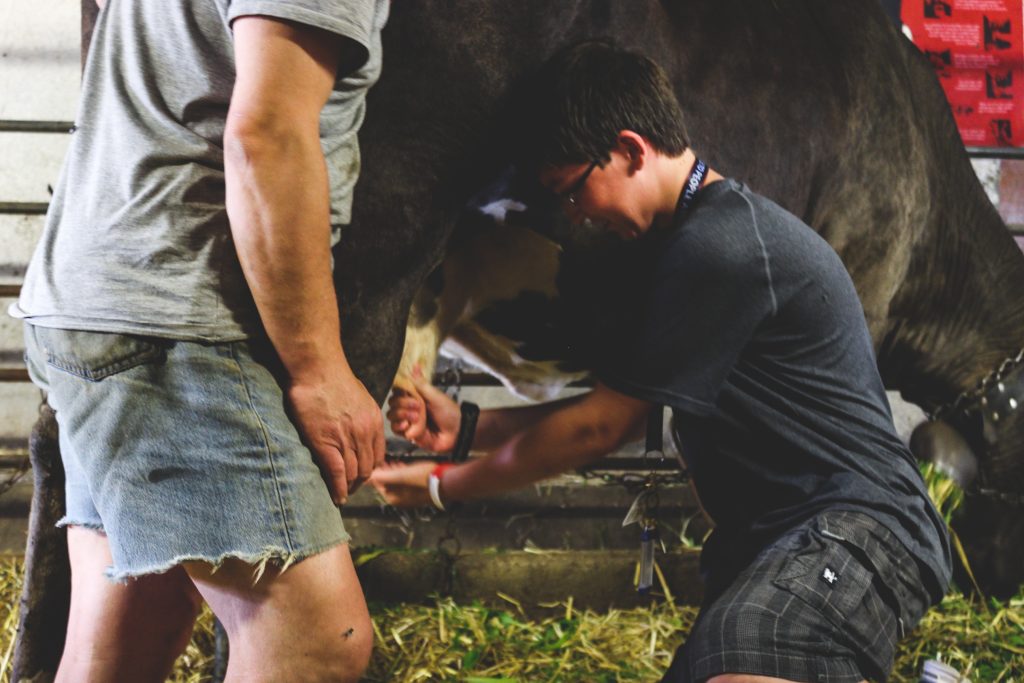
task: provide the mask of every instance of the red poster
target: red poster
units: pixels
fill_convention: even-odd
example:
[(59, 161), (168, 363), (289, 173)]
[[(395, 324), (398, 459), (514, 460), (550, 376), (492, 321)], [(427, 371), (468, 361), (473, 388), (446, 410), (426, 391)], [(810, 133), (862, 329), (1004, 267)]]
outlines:
[(904, 0), (901, 9), (902, 22), (909, 31), (913, 41), (932, 63), (948, 98), (964, 143), (968, 146), (1024, 146), (1024, 14), (1024, 1), (1016, 0)]

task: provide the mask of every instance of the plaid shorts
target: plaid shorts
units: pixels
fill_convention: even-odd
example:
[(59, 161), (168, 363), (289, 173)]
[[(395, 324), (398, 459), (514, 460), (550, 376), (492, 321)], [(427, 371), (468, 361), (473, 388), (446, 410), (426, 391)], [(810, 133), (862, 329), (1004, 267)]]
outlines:
[(847, 511), (828, 511), (790, 532), (765, 549), (720, 595), (708, 598), (686, 642), (679, 650), (662, 683), (695, 683), (723, 673), (747, 673), (801, 681), (855, 683), (868, 678), (884, 682), (891, 671), (896, 642), (919, 621), (931, 603), (914, 560), (892, 533), (868, 515)]

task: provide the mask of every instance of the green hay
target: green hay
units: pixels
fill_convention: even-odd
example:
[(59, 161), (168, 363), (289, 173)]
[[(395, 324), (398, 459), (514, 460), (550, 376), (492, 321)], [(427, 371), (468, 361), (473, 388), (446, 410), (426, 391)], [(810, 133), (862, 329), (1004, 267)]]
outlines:
[(658, 680), (696, 615), (696, 608), (675, 608), (663, 605), (648, 609), (613, 611), (601, 613), (574, 610), (570, 602), (556, 606), (557, 615), (538, 620), (527, 620), (519, 610), (491, 609), (482, 605), (460, 606), (449, 600), (438, 600), (434, 606), (397, 606), (372, 610), (377, 638), (375, 655), (365, 680), (374, 682), (459, 681), (500, 681), (533, 682), (586, 681), (595, 683)]
[[(364, 680), (368, 683), (420, 683), (426, 681), (458, 681), (462, 683), (614, 683), (630, 681), (658, 681), (691, 627), (697, 608), (662, 604), (649, 608), (595, 612), (574, 609), (571, 598), (559, 605), (545, 605), (552, 616), (529, 620), (517, 600), (499, 593), (494, 599), (499, 609), (478, 604), (462, 605), (440, 598), (430, 605), (370, 605), (376, 638), (373, 658)], [(1024, 683), (1024, 592), (1005, 604), (992, 600), (986, 606), (954, 592), (929, 612), (899, 648), (891, 681), (895, 683), (917, 683), (925, 660), (939, 658), (954, 666), (976, 683)], [(21, 559), (0, 560), (0, 683), (9, 683), (23, 568)], [(201, 683), (212, 680), (214, 635), (212, 613), (204, 607), (191, 641), (168, 680), (172, 683)], [(930, 466), (921, 467), (934, 502), (948, 521), (963, 497), (958, 489)]]
[[(438, 599), (431, 605), (370, 606), (376, 635), (374, 654), (365, 681), (372, 683), (418, 683), (426, 681), (459, 681), (463, 683), (610, 683), (622, 681), (657, 681), (691, 626), (697, 609), (663, 604), (646, 609), (619, 610), (602, 613), (573, 609), (571, 598), (561, 605), (549, 605), (551, 617), (528, 620), (516, 600), (499, 594), (494, 600), (505, 605), (498, 609), (480, 605), (458, 605), (447, 599)], [(900, 646), (892, 679), (896, 683), (917, 683), (924, 660), (940, 657), (979, 683), (1024, 683), (1024, 593), (1006, 603), (990, 601), (987, 610), (955, 593), (929, 612), (915, 631)], [(3, 656), (0, 683), (8, 683), (22, 577), (21, 560), (0, 560), (0, 652)], [(205, 608), (186, 652), (180, 657), (170, 680), (174, 683), (199, 683), (211, 680), (213, 641), (211, 614)]]
[(907, 641), (901, 644), (897, 664), (897, 674), (892, 679), (898, 683), (916, 683), (925, 660), (940, 657), (977, 683), (1018, 683), (1024, 680), (1024, 590), (1017, 597), (1005, 603), (989, 600), (987, 611), (977, 600), (969, 600), (959, 594), (952, 594), (946, 597), (941, 604), (929, 611)]
[(954, 512), (959, 508), (963, 501), (963, 493), (953, 480), (940, 472), (934, 464), (922, 462), (918, 467), (926, 484), (929, 496), (937, 509), (948, 525), (951, 521)]

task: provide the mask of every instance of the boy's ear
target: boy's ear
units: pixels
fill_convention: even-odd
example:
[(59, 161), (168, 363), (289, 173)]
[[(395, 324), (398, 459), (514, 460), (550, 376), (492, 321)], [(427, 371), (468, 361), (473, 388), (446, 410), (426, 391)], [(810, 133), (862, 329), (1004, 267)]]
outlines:
[(646, 140), (636, 132), (628, 130), (624, 130), (619, 133), (617, 141), (617, 145), (621, 154), (629, 161), (629, 169), (630, 173), (640, 170), (645, 164), (647, 155), (649, 151), (649, 146)]

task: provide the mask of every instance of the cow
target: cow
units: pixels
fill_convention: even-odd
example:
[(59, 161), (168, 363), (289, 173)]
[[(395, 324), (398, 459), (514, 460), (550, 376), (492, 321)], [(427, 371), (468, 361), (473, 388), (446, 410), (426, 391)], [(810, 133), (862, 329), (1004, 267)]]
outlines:
[[(432, 271), (441, 263), (457, 222), (469, 201), (503, 175), (510, 157), (503, 116), (515, 86), (560, 46), (588, 37), (612, 36), (619, 44), (646, 52), (670, 74), (697, 150), (719, 171), (742, 181), (803, 219), (833, 244), (853, 277), (876, 348), (884, 382), (927, 411), (943, 413), (963, 434), (954, 462), (974, 459), (961, 445), (977, 451), (978, 484), (969, 490), (958, 526), (981, 587), (1002, 596), (1016, 589), (1024, 575), (1024, 522), (1020, 513), (1020, 494), (1024, 489), (1024, 425), (1003, 394), (991, 397), (1003, 411), (996, 423), (981, 405), (975, 387), (1002, 384), (1017, 392), (1019, 364), (1010, 362), (997, 381), (993, 374), (1024, 345), (1024, 304), (1010, 294), (1024, 286), (1024, 259), (974, 176), (944, 98), (927, 61), (892, 26), (878, 1), (744, 0), (419, 0), (395, 3), (384, 36), (385, 63), (381, 80), (370, 93), (366, 121), (360, 134), (363, 161), (351, 222), (334, 256), (344, 345), (353, 368), (376, 399), (384, 399), (399, 363), (411, 304)], [(46, 638), (61, 626), (37, 623), (23, 638)], [(28, 576), (29, 591), (43, 579)]]
[[(475, 4), (474, 20), (452, 40), (443, 30), (458, 8), (427, 3), (396, 13), (389, 31), (437, 58), (427, 62), (447, 65), (444, 79), (424, 79), (415, 72), (423, 54), (387, 68), (408, 74), (408, 80), (393, 80), (371, 96), (370, 104), (388, 108), (407, 95), (417, 103), (400, 118), (415, 163), (402, 165), (418, 188), (426, 184), (439, 191), (427, 203), (433, 211), (454, 194), (456, 202), (416, 218), (425, 230), (441, 226), (443, 244), (460, 217), (465, 225), (452, 247), (456, 252), (479, 239), (480, 217), (467, 216), (464, 204), (503, 174), (501, 154), (479, 155), (473, 152), (500, 147), (488, 134), (512, 82), (565, 42), (593, 35), (609, 35), (650, 55), (670, 72), (696, 149), (718, 169), (777, 201), (821, 233), (840, 254), (858, 289), (886, 385), (930, 414), (941, 413), (962, 433), (951, 456), (947, 439), (917, 438), (920, 455), (944, 454), (942, 462), (966, 483), (964, 472), (976, 467), (977, 479), (968, 489), (964, 509), (956, 523), (976, 577), (984, 590), (1003, 597), (1016, 591), (1024, 577), (1024, 523), (1020, 510), (1024, 488), (1024, 448), (1020, 418), (1011, 408), (996, 425), (958, 397), (980, 385), (1024, 346), (1024, 307), (1008, 294), (1024, 281), (1024, 259), (975, 176), (931, 66), (888, 20), (877, 2), (818, 3), (796, 0), (768, 3), (732, 2), (550, 3), (542, 13), (529, 2), (510, 7), (488, 3)], [(500, 299), (482, 308), (479, 291), (472, 289), (460, 312), (473, 314), (449, 328), (453, 342), (496, 371), (525, 367), (536, 376), (539, 361), (578, 377), (587, 363), (571, 353), (544, 358), (526, 351), (553, 346), (522, 339), (512, 355), (494, 348), (494, 340), (510, 340), (508, 316), (525, 302)], [(536, 310), (564, 316), (573, 309), (550, 304), (552, 260), (533, 256), (548, 281), (529, 292)], [(537, 398), (551, 395), (546, 383), (506, 380), (523, 394)], [(521, 200), (515, 195), (476, 203), (482, 209), (504, 211)], [(482, 337), (481, 313), (507, 328), (472, 347)], [(390, 125), (386, 149), (393, 152), (395, 119), (370, 117), (369, 126)], [(437, 27), (445, 39), (436, 43), (418, 32), (422, 26)], [(452, 276), (453, 266), (446, 263), (432, 281)], [(435, 157), (437, 150), (462, 149), (462, 155)], [(419, 307), (409, 328), (422, 331)], [(944, 408), (958, 402), (956, 416)], [(423, 293), (405, 291), (409, 301)]]

